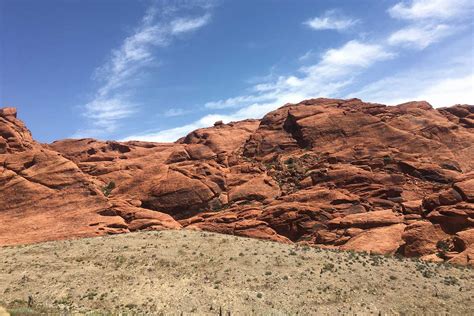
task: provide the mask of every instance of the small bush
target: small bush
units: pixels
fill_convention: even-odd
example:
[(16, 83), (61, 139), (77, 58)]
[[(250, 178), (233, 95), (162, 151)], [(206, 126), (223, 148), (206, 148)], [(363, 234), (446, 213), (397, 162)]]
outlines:
[(325, 263), (322, 269), (321, 270), (321, 274), (327, 271), (335, 271), (335, 265), (331, 263)]
[(450, 285), (459, 285), (459, 282), (457, 278), (453, 276), (448, 276), (446, 277), (445, 277), (443, 282), (445, 283), (443, 284)]
[(446, 256), (447, 252), (451, 251), (450, 250), (450, 246), (448, 242), (449, 241), (441, 240), (437, 242), (436, 246), (438, 250), (438, 256), (439, 256), (443, 258)]
[(387, 155), (388, 156), (384, 156), (383, 159), (384, 164), (387, 165), (393, 163), (393, 158)]
[(115, 182), (111, 181), (110, 181), (107, 185), (102, 188), (102, 191), (103, 193), (106, 197), (110, 195), (112, 191), (112, 190), (116, 188)]

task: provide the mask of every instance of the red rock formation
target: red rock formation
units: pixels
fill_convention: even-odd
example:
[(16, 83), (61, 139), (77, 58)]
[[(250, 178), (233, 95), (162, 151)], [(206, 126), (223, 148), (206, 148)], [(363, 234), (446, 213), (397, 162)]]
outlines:
[[(0, 245), (23, 243), (126, 232), (135, 230), (137, 217), (141, 219), (159, 219), (156, 224), (147, 223), (147, 228), (179, 228), (179, 224), (167, 215), (143, 209), (126, 206), (126, 200), (117, 206), (103, 194), (102, 189), (105, 185), (101, 180), (85, 173), (72, 161), (46, 146), (34, 142), (29, 131), (16, 117), (16, 111), (8, 107), (0, 112), (0, 144), (5, 144), (4, 151), (0, 156)], [(124, 216), (125, 211), (134, 214), (130, 219)]]
[[(427, 102), (412, 102), (395, 106), (367, 103), (358, 100), (312, 99), (296, 104), (288, 104), (268, 114), (261, 120), (249, 120), (225, 124), (218, 122), (212, 127), (197, 130), (174, 143), (164, 143), (97, 141), (92, 139), (64, 140), (45, 145), (36, 143), (27, 129), (16, 117), (16, 110), (9, 108), (0, 111), (0, 244), (10, 244), (149, 229), (180, 228), (198, 229), (285, 242), (295, 242), (346, 249), (399, 254), (474, 265), (472, 233), (474, 223), (474, 107), (465, 104), (435, 110)], [(115, 188), (106, 186), (113, 181)]]

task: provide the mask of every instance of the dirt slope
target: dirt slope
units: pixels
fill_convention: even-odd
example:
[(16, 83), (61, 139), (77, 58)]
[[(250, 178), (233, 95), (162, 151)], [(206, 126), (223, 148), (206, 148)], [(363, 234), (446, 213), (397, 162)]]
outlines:
[(44, 243), (32, 245), (0, 248), (0, 303), (14, 311), (28, 311), (25, 307), (28, 296), (32, 296), (34, 309), (42, 311), (56, 311), (85, 312), (93, 310), (116, 314), (120, 311), (153, 314), (181, 314), (218, 315), (220, 309), (224, 315), (257, 314), (261, 315), (316, 314), (336, 315), (353, 313), (382, 315), (407, 314), (439, 314), (468, 315), (474, 313), (473, 289), (474, 281), (474, 269), (465, 267), (456, 267), (406, 259), (347, 252), (339, 252), (204, 232), (182, 230), (174, 231), (152, 232)]

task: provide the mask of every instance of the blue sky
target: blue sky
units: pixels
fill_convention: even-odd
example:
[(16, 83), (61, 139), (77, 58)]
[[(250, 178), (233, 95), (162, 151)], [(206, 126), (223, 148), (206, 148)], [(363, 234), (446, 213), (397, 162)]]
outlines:
[(102, 139), (172, 141), (197, 128), (211, 125), (218, 120), (228, 121), (259, 117), (288, 102), (296, 102), (313, 97), (360, 98), (367, 101), (395, 104), (410, 100), (427, 100), (436, 107), (462, 103), (474, 104), (474, 3), (470, 0), (342, 0), (338, 1), (282, 0), (170, 0), (0, 0), (0, 106), (15, 106), (37, 140), (44, 142), (64, 138), (92, 137)]

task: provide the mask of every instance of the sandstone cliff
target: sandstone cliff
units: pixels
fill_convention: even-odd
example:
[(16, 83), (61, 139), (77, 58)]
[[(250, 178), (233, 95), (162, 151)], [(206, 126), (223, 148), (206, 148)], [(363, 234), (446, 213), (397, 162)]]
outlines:
[(261, 120), (247, 120), (196, 130), (175, 143), (163, 143), (99, 141), (93, 139), (63, 140), (47, 145), (36, 143), (22, 122), (16, 118), (16, 109), (8, 108), (0, 110), (0, 244), (30, 243), (39, 241), (157, 229), (195, 229), (267, 239), (289, 243), (305, 243), (319, 246), (416, 256), (431, 260), (446, 261), (474, 265), (474, 106), (464, 105), (435, 109), (425, 102), (412, 102), (395, 106), (367, 103), (360, 100), (312, 99), (296, 104), (288, 104), (268, 114)]

